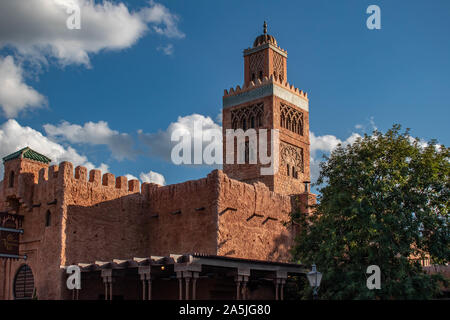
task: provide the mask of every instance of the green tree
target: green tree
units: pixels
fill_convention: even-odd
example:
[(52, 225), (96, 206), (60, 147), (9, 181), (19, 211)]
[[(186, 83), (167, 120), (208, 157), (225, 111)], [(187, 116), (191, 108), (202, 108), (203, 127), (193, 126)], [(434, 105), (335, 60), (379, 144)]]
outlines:
[[(425, 144), (411, 137), (408, 130), (402, 133), (400, 125), (396, 125), (384, 134), (375, 130), (371, 136), (366, 135), (350, 145), (337, 147), (321, 165), (321, 171), (316, 185), (321, 186), (315, 213), (309, 216), (298, 213), (292, 214), (292, 220), (298, 223), (301, 231), (292, 252), (295, 259), (307, 265), (316, 263), (323, 276), (319, 293), (321, 298), (330, 299), (429, 299), (437, 294), (442, 277), (425, 274), (416, 258), (431, 257), (433, 263), (440, 264), (449, 261), (449, 182), (450, 164), (449, 149), (433, 140)], [(381, 289), (369, 290), (366, 285), (367, 276), (366, 270), (369, 265), (378, 265), (381, 270)], [(305, 297), (310, 294), (310, 289), (306, 288)]]

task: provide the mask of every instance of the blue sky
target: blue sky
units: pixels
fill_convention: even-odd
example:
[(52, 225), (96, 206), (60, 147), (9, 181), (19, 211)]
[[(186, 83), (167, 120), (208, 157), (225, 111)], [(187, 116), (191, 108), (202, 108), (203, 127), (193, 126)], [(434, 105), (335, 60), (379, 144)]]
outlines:
[[(149, 150), (137, 130), (162, 143), (170, 123), (178, 122), (178, 118), (198, 114), (217, 122), (217, 116), (221, 111), (223, 90), (243, 83), (243, 49), (251, 46), (255, 37), (261, 33), (264, 19), (268, 22), (270, 34), (276, 37), (279, 46), (288, 51), (288, 81), (308, 93), (310, 101), (310, 129), (319, 142), (328, 146), (316, 147), (315, 157), (328, 152), (335, 141), (345, 141), (355, 133), (369, 132), (375, 127), (384, 131), (396, 123), (412, 129), (412, 134), (426, 140), (433, 138), (448, 146), (450, 138), (448, 127), (450, 100), (450, 1), (375, 1), (354, 0), (342, 1), (154, 1), (112, 1), (113, 6), (125, 5), (131, 13), (158, 6), (166, 8), (162, 19), (143, 19), (148, 29), (116, 48), (108, 42), (98, 51), (91, 48), (98, 39), (83, 28), (83, 10), (81, 11), (82, 31), (88, 33), (82, 43), (90, 63), (81, 63), (73, 58), (62, 62), (61, 56), (37, 46), (31, 48), (20, 41), (28, 29), (16, 31), (21, 25), (0, 25), (0, 59), (12, 58), (9, 62), (21, 70), (23, 83), (44, 98), (44, 107), (25, 107), (13, 116), (0, 113), (0, 132), (10, 130), (10, 140), (0, 139), (0, 151), (3, 156), (28, 141), (40, 144), (27, 133), (15, 143), (12, 128), (6, 126), (7, 119), (15, 119), (21, 128), (29, 127), (63, 148), (65, 153), (57, 158), (64, 159), (70, 154), (69, 148), (97, 168), (103, 163), (117, 176), (127, 174), (136, 176), (153, 171), (162, 174), (168, 184), (204, 177), (212, 168), (176, 166), (161, 157), (153, 143)], [(70, 130), (78, 126), (86, 131), (85, 123), (105, 121), (114, 138), (93, 142), (87, 133), (76, 138), (69, 137)], [(366, 26), (366, 7), (376, 3), (381, 9), (381, 30), (369, 30)], [(13, 12), (21, 8), (11, 5), (2, 11), (4, 15), (23, 17), (31, 12)], [(116, 143), (125, 145), (118, 152), (110, 145)], [(58, 24), (51, 24), (43, 33), (59, 28)], [(30, 37), (48, 38), (39, 33)], [(111, 37), (118, 33), (112, 29)]]

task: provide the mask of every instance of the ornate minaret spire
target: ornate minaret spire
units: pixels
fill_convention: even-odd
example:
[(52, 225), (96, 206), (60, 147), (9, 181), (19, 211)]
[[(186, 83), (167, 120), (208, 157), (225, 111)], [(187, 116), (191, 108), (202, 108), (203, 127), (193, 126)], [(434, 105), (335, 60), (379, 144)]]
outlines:
[(265, 77), (269, 78), (272, 75), (281, 82), (287, 82), (287, 70), (286, 66), (287, 60), (287, 52), (279, 47), (276, 40), (272, 35), (268, 34), (268, 26), (266, 21), (263, 22), (263, 33), (256, 37), (253, 43), (253, 47), (244, 50), (244, 84), (248, 85), (251, 81), (255, 82), (258, 78), (262, 81)]
[[(308, 190), (306, 182), (310, 181), (309, 104), (306, 94), (294, 88), (287, 80), (287, 52), (279, 47), (275, 38), (268, 33), (266, 20), (263, 24), (263, 33), (257, 36), (252, 47), (244, 50), (244, 87), (237, 86), (235, 91), (226, 91), (223, 100), (223, 153), (224, 161), (223, 170), (231, 178), (246, 182), (251, 184), (258, 181), (266, 184), (271, 191), (286, 195), (299, 194)], [(234, 137), (227, 138), (227, 129), (241, 129), (245, 131), (249, 129), (255, 129), (259, 140), (259, 129), (279, 130), (278, 171), (270, 175), (261, 174), (261, 169), (269, 166), (259, 161), (250, 164), (250, 150), (252, 149), (249, 136), (245, 138), (245, 151), (241, 158), (247, 163), (237, 163), (237, 146), (235, 151), (225, 149), (229, 142), (236, 146)], [(227, 163), (227, 156), (234, 156), (234, 163)], [(267, 137), (267, 146), (271, 145), (271, 140)]]

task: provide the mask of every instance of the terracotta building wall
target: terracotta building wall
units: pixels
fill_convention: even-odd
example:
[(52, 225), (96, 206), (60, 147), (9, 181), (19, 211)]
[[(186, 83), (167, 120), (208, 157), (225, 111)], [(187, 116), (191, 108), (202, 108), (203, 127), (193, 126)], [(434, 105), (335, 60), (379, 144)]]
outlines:
[(62, 262), (66, 265), (82, 262), (91, 262), (97, 260), (111, 260), (146, 255), (146, 245), (148, 241), (148, 234), (146, 233), (148, 220), (144, 214), (145, 201), (140, 192), (139, 180), (128, 181), (126, 177), (116, 177), (110, 173), (102, 173), (98, 170), (91, 170), (88, 177), (86, 168), (80, 167), (76, 168), (74, 177), (71, 164), (68, 164), (65, 172), (64, 199), (63, 214), (66, 218), (63, 225), (62, 240), (64, 245), (62, 255)]
[[(37, 294), (40, 299), (60, 299), (66, 294), (65, 281), (66, 276), (62, 266), (87, 261), (143, 255), (147, 252), (147, 233), (143, 214), (144, 198), (140, 193), (138, 180), (128, 182), (124, 176), (116, 178), (111, 174), (107, 173), (103, 175), (97, 170), (92, 170), (87, 178), (87, 169), (79, 166), (75, 170), (70, 162), (64, 162), (59, 165), (41, 169), (35, 178), (27, 173), (19, 175), (17, 189), (8, 196), (18, 198), (22, 202), (17, 213), (24, 216), (23, 228), (25, 232), (20, 238), (20, 255), (26, 254), (28, 258), (25, 262), (30, 266), (33, 272)], [(9, 261), (5, 271), (0, 269), (0, 293), (5, 298), (13, 298), (12, 285), (15, 274), (24, 260)], [(46, 226), (47, 214), (50, 214), (50, 224)], [(3, 264), (0, 268), (6, 268)]]
[[(23, 227), (25, 231), (20, 240), (20, 253), (28, 256), (27, 263), (33, 272), (39, 299), (53, 299), (68, 298), (68, 292), (65, 287), (65, 270), (61, 267), (76, 263), (178, 253), (198, 252), (246, 258), (274, 260), (288, 260), (288, 249), (293, 239), (293, 232), (282, 225), (292, 208), (291, 197), (273, 193), (264, 184), (258, 183), (253, 185), (231, 179), (220, 170), (213, 171), (205, 178), (167, 186), (144, 183), (140, 188), (138, 180), (127, 181), (125, 177), (116, 178), (110, 173), (103, 174), (97, 170), (91, 170), (88, 175), (86, 168), (78, 167), (74, 169), (72, 163), (64, 162), (59, 165), (41, 169), (36, 177), (27, 173), (20, 176), (18, 190), (32, 190), (25, 192), (28, 203), (22, 202), (17, 213), (25, 217)], [(0, 263), (0, 299), (12, 298), (13, 278), (23, 260), (9, 261)], [(46, 225), (48, 215), (50, 215), (50, 224)]]
[(294, 237), (294, 231), (284, 226), (283, 222), (288, 221), (292, 206), (292, 200), (290, 196), (281, 195), (270, 191), (263, 183), (248, 184), (228, 178), (225, 174), (219, 171), (220, 190), (218, 206), (218, 221), (219, 225), (218, 236), (218, 255), (263, 260), (289, 260), (289, 250)]
[(210, 254), (217, 254), (217, 209), (218, 187), (218, 171), (214, 170), (205, 178), (167, 186), (161, 186), (150, 184), (143, 192), (150, 203), (146, 215), (150, 217), (148, 233), (150, 238), (149, 245), (151, 254), (158, 255), (167, 255), (171, 253), (177, 254), (198, 252)]
[[(5, 299), (13, 299), (13, 283), (15, 275), (20, 266), (25, 263), (29, 265), (33, 273), (35, 286), (38, 290), (37, 294), (39, 298), (50, 299), (56, 299), (60, 297), (61, 281), (60, 259), (61, 245), (60, 239), (61, 229), (61, 198), (57, 191), (60, 182), (57, 178), (58, 166), (53, 166), (48, 169), (44, 167), (41, 171), (42, 176), (51, 176), (48, 180), (41, 180), (38, 185), (33, 183), (39, 179), (37, 173), (23, 173), (18, 176), (18, 182), (14, 190), (9, 190), (8, 196), (13, 198), (14, 202), (18, 199), (22, 202), (24, 198), (28, 200), (13, 211), (18, 214), (24, 216), (23, 226), (24, 234), (20, 236), (20, 242), (19, 251), (20, 255), (27, 255), (27, 260), (2, 260), (0, 274), (0, 294)], [(51, 224), (46, 226), (46, 213), (51, 211)], [(6, 209), (10, 208), (9, 200), (6, 205)]]

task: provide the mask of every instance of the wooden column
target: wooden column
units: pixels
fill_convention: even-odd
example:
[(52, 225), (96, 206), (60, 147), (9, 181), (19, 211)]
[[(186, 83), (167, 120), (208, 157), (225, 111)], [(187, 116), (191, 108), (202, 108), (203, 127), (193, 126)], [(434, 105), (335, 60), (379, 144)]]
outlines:
[(250, 275), (250, 269), (244, 268), (246, 269), (238, 268), (237, 273), (235, 277), (235, 281), (237, 286), (236, 291), (237, 289), (236, 296), (236, 300), (242, 299), (245, 300), (247, 299), (247, 283), (249, 279)]
[(152, 281), (150, 277), (147, 281), (148, 283), (148, 300), (151, 300), (152, 298)]
[(102, 269), (101, 272), (101, 276), (105, 285), (105, 300), (112, 300), (112, 269)]
[(243, 276), (242, 287), (242, 298), (243, 300), (247, 300), (247, 288), (248, 278), (247, 276)]
[(142, 286), (142, 300), (147, 300), (145, 299), (146, 293), (146, 288), (145, 286), (146, 280), (142, 280), (141, 278)]
[(177, 276), (179, 284), (179, 300), (183, 300), (183, 273), (180, 271), (181, 272), (177, 272)]
[(72, 289), (72, 300), (79, 300), (79, 290), (77, 289)]
[(278, 296), (279, 290), (279, 286), (278, 279), (275, 279), (274, 283), (275, 285), (275, 300), (279, 300), (279, 294)]
[(241, 288), (240, 287), (241, 281), (237, 280), (235, 280), (236, 284), (236, 300), (239, 300), (240, 298), (240, 292)]
[[(202, 266), (198, 264), (193, 264), (189, 262), (181, 262), (179, 263), (175, 263), (174, 267), (174, 271), (176, 272), (179, 283), (179, 300), (183, 300), (183, 278), (185, 281), (185, 295), (184, 299), (189, 301), (192, 292), (192, 299), (196, 299), (196, 290), (197, 280), (201, 271)], [(192, 291), (190, 287), (190, 286), (191, 280), (192, 278)]]
[(192, 281), (193, 279), (192, 288), (192, 300), (196, 300), (196, 288), (197, 280), (199, 276), (199, 272), (192, 272)]
[[(146, 300), (151, 300), (151, 266), (149, 265), (147, 266), (139, 266), (138, 268), (138, 272), (140, 276), (140, 278), (142, 282), (142, 300)], [(146, 298), (146, 292), (147, 294), (147, 299)], [(146, 282), (147, 284), (147, 289), (146, 286)]]
[(189, 300), (189, 287), (190, 281), (192, 274), (189, 272), (183, 272), (183, 275), (185, 279), (185, 300)]
[(277, 271), (276, 274), (274, 281), (275, 285), (275, 300), (284, 300), (284, 285), (286, 281), (287, 277), (287, 272), (281, 271)]

